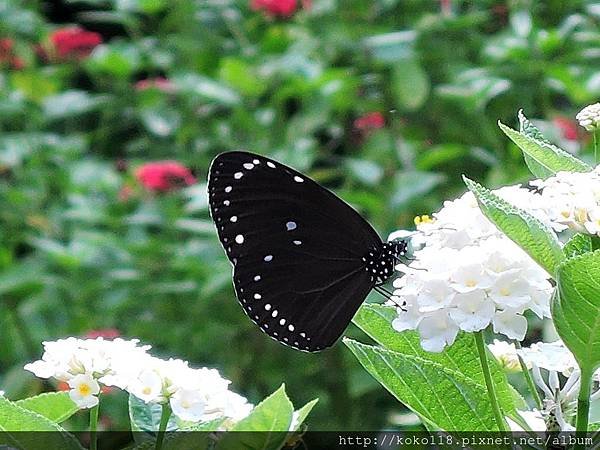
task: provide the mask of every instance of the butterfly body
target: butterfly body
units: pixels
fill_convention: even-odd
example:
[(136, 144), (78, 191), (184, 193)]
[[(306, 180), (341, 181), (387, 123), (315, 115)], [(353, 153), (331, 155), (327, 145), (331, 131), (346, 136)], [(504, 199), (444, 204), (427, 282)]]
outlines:
[(394, 266), (407, 252), (407, 241), (384, 243), (370, 225), (352, 208), (332, 193), (304, 175), (278, 162), (260, 155), (244, 152), (227, 152), (216, 157), (210, 167), (208, 190), (211, 215), (215, 223), (220, 241), (233, 267), (233, 281), (237, 297), (247, 315), (266, 333), (283, 344), (305, 351), (318, 351), (330, 346), (338, 339), (371, 289), (384, 283), (392, 275)]

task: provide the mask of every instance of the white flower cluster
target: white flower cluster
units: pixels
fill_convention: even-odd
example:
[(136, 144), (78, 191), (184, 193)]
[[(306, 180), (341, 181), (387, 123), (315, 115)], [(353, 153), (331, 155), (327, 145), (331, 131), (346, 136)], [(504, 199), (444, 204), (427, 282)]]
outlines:
[(217, 370), (204, 368), (196, 369), (190, 367), (186, 361), (175, 359), (164, 360), (148, 354), (149, 345), (139, 345), (139, 339), (125, 340), (118, 338), (113, 340), (95, 339), (79, 339), (70, 337), (65, 339), (44, 343), (44, 352), (42, 359), (26, 365), (25, 369), (32, 372), (40, 378), (54, 378), (67, 383), (70, 388), (70, 398), (81, 408), (91, 408), (98, 404), (98, 395), (102, 386), (114, 386), (125, 390), (148, 403), (169, 403), (174, 414), (182, 420), (194, 422), (207, 421), (219, 418), (227, 418), (237, 421), (249, 414), (253, 407), (246, 399), (228, 389), (229, 381), (221, 377)]
[(600, 236), (600, 166), (590, 172), (583, 173), (561, 172), (545, 180), (536, 180), (529, 183), (540, 191), (538, 206), (549, 219), (553, 228), (559, 233), (569, 228), (576, 231)]
[(576, 116), (577, 121), (579, 122), (580, 126), (584, 127), (588, 131), (594, 131), (600, 127), (600, 103), (597, 103), (587, 106), (579, 112)]
[[(414, 260), (407, 265), (400, 264), (396, 269), (406, 274), (394, 281), (396, 301), (405, 302), (405, 311), (399, 310), (398, 316), (393, 322), (393, 326), (397, 331), (418, 330), (423, 349), (437, 353), (453, 343), (459, 330), (473, 332), (481, 330), (492, 324), (494, 331), (514, 339), (522, 340), (526, 334), (527, 322), (523, 314), (526, 310), (531, 310), (541, 318), (550, 316), (549, 303), (552, 288), (548, 280), (549, 275), (530, 258), (527, 254), (503, 234), (482, 214), (472, 193), (468, 192), (457, 200), (445, 202), (443, 208), (430, 219), (420, 220), (416, 227), (424, 236), (425, 244), (423, 248), (414, 252)], [(515, 205), (526, 207), (535, 204), (537, 194), (515, 186), (495, 190), (496, 194)]]

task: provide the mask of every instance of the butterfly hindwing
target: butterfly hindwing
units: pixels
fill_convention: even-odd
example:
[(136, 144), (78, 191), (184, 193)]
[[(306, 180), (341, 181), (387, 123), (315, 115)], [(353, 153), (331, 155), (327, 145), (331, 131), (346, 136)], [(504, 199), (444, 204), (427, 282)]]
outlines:
[(212, 217), (216, 225), (220, 241), (234, 267), (234, 284), (238, 298), (247, 314), (268, 334), (283, 343), (304, 350), (315, 351), (332, 345), (344, 330), (373, 285), (364, 267), (363, 256), (370, 250), (375, 250), (382, 245), (380, 238), (370, 225), (351, 207), (309, 178), (280, 163), (258, 155), (242, 152), (230, 152), (219, 155), (212, 163), (209, 175), (209, 199)]

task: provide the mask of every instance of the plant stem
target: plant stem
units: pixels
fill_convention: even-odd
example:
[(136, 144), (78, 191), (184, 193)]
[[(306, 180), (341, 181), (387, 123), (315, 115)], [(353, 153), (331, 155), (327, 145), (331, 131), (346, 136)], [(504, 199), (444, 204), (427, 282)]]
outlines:
[(485, 381), (488, 394), (497, 425), (499, 430), (503, 432), (507, 432), (507, 427), (498, 402), (487, 358), (486, 349), (484, 341), (483, 330), (475, 333), (475, 339)]
[[(537, 409), (541, 410), (543, 406), (541, 398), (529, 371), (524, 361), (521, 356), (522, 355), (517, 354), (522, 372), (526, 380), (528, 387), (535, 402)], [(520, 342), (515, 340), (514, 343), (516, 348), (520, 351), (521, 347)]]
[[(580, 388), (578, 398), (576, 425), (576, 430), (577, 434), (583, 433), (587, 433), (588, 428), (590, 401), (590, 397), (592, 382), (592, 378), (593, 372), (586, 367), (585, 371), (582, 367), (580, 378)], [(572, 450), (584, 450), (586, 447), (584, 442), (579, 442), (579, 438)]]
[(90, 450), (97, 450), (97, 427), (99, 412), (99, 403), (91, 409), (90, 412)]
[(169, 403), (162, 404), (162, 409), (159, 427), (155, 445), (155, 450), (161, 450), (162, 446), (169, 419), (171, 415), (171, 409)]
[(595, 164), (598, 164), (598, 148), (597, 135), (597, 131), (596, 128), (593, 132), (594, 153), (594, 158)]

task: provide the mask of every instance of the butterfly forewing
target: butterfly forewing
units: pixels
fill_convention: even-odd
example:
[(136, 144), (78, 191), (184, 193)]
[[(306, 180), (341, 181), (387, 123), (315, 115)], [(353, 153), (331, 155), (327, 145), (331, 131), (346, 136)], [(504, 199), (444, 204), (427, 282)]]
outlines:
[(344, 330), (373, 285), (364, 265), (363, 258), (367, 252), (381, 248), (382, 242), (371, 226), (353, 209), (334, 195), (307, 177), (280, 163), (258, 155), (242, 152), (232, 152), (219, 155), (212, 163), (209, 175), (209, 203), (220, 240), (234, 268), (234, 284), (237, 296), (247, 314), (268, 334), (283, 343), (306, 351), (315, 351), (332, 345)]

